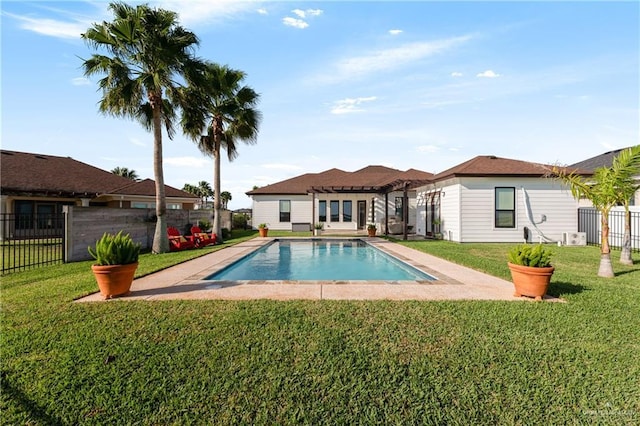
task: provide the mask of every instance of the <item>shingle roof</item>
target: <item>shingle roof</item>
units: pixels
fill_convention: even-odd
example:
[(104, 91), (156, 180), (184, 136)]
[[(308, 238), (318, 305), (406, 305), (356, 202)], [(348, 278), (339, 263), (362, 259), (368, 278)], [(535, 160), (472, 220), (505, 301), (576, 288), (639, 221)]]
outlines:
[(393, 185), (401, 181), (425, 181), (430, 179), (434, 174), (413, 169), (404, 172), (383, 166), (369, 166), (354, 172), (346, 172), (336, 168), (319, 173), (309, 173), (247, 192), (247, 195), (258, 195), (281, 194), (298, 195), (313, 192), (372, 192), (387, 189), (391, 190)]
[[(115, 190), (109, 191), (109, 194), (136, 195), (151, 195), (155, 196), (155, 181), (151, 179), (145, 179), (140, 181), (134, 182), (129, 181), (128, 186), (117, 188)], [(167, 197), (186, 198), (199, 198), (191, 194), (186, 192), (172, 187), (168, 185), (165, 185), (165, 194)]]
[[(14, 151), (0, 150), (0, 182), (3, 194), (20, 194), (79, 197), (84, 196), (93, 197), (103, 194), (140, 195), (155, 196), (155, 182), (149, 179), (139, 182), (132, 182), (131, 180), (68, 157), (64, 157)], [(183, 191), (165, 185), (166, 196), (188, 198), (198, 198)]]
[(631, 147), (627, 147), (607, 152), (599, 155), (579, 162), (571, 165), (570, 167), (574, 167), (593, 172), (595, 169), (603, 167), (611, 167), (614, 158), (617, 157), (620, 152)]
[[(551, 170), (554, 166), (530, 162), (497, 157), (495, 156), (478, 156), (437, 174), (433, 178), (434, 181), (440, 181), (448, 178), (465, 176), (470, 177), (542, 177), (548, 175)], [(577, 172), (581, 174), (590, 174), (586, 171), (572, 167)]]

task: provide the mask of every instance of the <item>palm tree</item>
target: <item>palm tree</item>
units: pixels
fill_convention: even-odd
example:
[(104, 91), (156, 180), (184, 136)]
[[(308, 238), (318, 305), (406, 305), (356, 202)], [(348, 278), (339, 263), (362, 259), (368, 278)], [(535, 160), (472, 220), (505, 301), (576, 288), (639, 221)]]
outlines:
[(182, 190), (190, 194), (200, 197), (200, 195), (199, 188), (191, 184), (185, 183), (182, 189)]
[(620, 263), (628, 265), (633, 265), (633, 260), (631, 254), (631, 224), (630, 201), (640, 187), (637, 180), (636, 180), (640, 174), (640, 144), (621, 151), (614, 159), (611, 167), (615, 175), (619, 176), (620, 180), (619, 197), (618, 204), (622, 204), (625, 209), (625, 217), (624, 221), (625, 227), (624, 232), (623, 243), (620, 258)]
[[(204, 153), (214, 158), (214, 215), (213, 232), (221, 236), (220, 212), (221, 208), (220, 169), (220, 154), (222, 149), (226, 150), (229, 161), (233, 161), (238, 155), (237, 146), (238, 141), (250, 144), (256, 143), (261, 114), (256, 108), (260, 96), (250, 87), (241, 85), (246, 76), (244, 72), (227, 67), (212, 63), (207, 63), (203, 84), (189, 86), (185, 92), (185, 108), (182, 123), (185, 134), (197, 142), (200, 150)], [(204, 129), (206, 134), (202, 135)]]
[(214, 196), (214, 192), (211, 187), (211, 186), (208, 182), (204, 181), (200, 181), (198, 184), (199, 194), (200, 197), (202, 197), (203, 208), (205, 208), (206, 207), (208, 198)]
[(166, 202), (162, 158), (162, 126), (164, 126), (170, 139), (174, 136), (173, 124), (181, 99), (176, 80), (181, 78), (188, 84), (192, 83), (202, 65), (193, 55), (192, 49), (199, 44), (196, 35), (178, 25), (178, 17), (175, 12), (152, 8), (145, 4), (134, 7), (117, 2), (108, 6), (115, 16), (112, 22), (94, 23), (82, 36), (89, 46), (98, 51), (105, 51), (107, 55), (95, 54), (83, 62), (84, 76), (105, 75), (98, 83), (103, 96), (99, 103), (99, 110), (104, 114), (135, 119), (154, 135), (154, 150), (153, 157), (156, 192), (156, 212), (157, 220), (152, 249), (155, 254), (170, 251), (166, 229)]
[(640, 149), (618, 156), (611, 167), (602, 167), (595, 170), (592, 177), (581, 176), (574, 172), (568, 174), (565, 169), (553, 167), (553, 174), (569, 186), (573, 196), (577, 199), (584, 198), (590, 200), (596, 210), (601, 214), (601, 257), (598, 276), (610, 278), (614, 276), (610, 255), (609, 236), (609, 215), (612, 208), (621, 202), (624, 197), (628, 198), (628, 187), (630, 178), (637, 170), (640, 159)]
[(117, 167), (113, 169), (112, 168), (111, 173), (112, 173), (125, 178), (135, 181), (139, 181), (140, 179), (135, 170), (129, 170), (128, 168), (124, 167)]
[(221, 198), (222, 208), (226, 210), (228, 205), (228, 202), (232, 200), (232, 196), (230, 192), (226, 191), (223, 191), (221, 194)]

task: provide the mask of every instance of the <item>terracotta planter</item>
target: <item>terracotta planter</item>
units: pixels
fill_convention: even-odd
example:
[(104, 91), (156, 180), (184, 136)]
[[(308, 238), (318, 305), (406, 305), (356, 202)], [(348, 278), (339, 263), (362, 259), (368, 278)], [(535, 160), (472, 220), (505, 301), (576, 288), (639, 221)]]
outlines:
[(375, 228), (373, 229), (367, 229), (368, 235), (370, 237), (375, 237), (376, 235), (376, 230)]
[(259, 233), (260, 237), (267, 237), (268, 233), (268, 228), (259, 228)]
[(531, 267), (518, 265), (508, 262), (512, 277), (515, 289), (514, 297), (526, 296), (533, 297), (537, 300), (542, 300), (542, 297), (545, 295), (549, 285), (551, 277), (554, 271), (554, 267)]
[(138, 262), (130, 264), (122, 265), (110, 265), (106, 266), (92, 265), (92, 270), (96, 279), (100, 292), (104, 297), (106, 299), (126, 294), (130, 291), (131, 286), (135, 272), (138, 266)]

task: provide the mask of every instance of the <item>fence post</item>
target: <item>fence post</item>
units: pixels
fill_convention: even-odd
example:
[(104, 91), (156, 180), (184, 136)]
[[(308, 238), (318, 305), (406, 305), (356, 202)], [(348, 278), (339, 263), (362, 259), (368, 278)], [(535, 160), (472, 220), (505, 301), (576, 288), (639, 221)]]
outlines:
[(69, 205), (64, 205), (62, 209), (64, 217), (63, 238), (64, 245), (63, 250), (63, 262), (66, 263), (70, 262), (72, 253), (73, 245), (72, 231), (73, 225), (73, 206)]

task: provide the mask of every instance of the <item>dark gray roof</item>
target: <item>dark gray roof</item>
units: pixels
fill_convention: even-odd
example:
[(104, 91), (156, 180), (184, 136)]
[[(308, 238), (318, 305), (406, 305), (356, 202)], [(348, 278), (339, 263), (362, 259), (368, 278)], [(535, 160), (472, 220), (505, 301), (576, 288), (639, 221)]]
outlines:
[(571, 165), (569, 167), (582, 169), (587, 170), (591, 172), (598, 168), (605, 167), (611, 167), (614, 158), (622, 151), (631, 147), (627, 147), (607, 152), (591, 158), (582, 161)]

